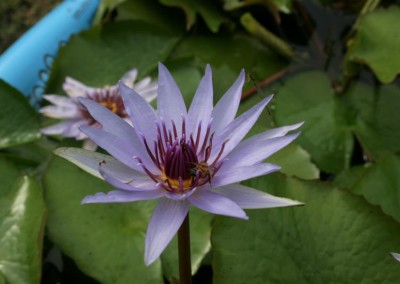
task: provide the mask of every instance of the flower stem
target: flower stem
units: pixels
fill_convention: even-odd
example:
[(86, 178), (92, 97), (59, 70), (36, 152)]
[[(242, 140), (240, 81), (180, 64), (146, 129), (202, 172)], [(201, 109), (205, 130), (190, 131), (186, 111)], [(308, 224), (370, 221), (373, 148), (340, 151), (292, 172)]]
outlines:
[(180, 284), (192, 284), (191, 265), (190, 242), (190, 237), (189, 212), (185, 218), (178, 232), (178, 246), (179, 262)]

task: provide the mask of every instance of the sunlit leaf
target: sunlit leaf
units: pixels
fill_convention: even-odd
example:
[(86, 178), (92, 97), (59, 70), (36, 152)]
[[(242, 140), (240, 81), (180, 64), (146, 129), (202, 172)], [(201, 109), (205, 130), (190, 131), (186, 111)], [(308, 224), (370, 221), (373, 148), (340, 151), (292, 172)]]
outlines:
[(7, 283), (24, 283), (29, 284), (40, 283), (42, 255), (42, 243), (44, 231), (45, 213), (45, 206), (39, 185), (36, 181), (28, 177), (20, 176), (12, 164), (1, 158), (0, 161), (0, 180), (1, 178), (0, 190), (0, 282)]

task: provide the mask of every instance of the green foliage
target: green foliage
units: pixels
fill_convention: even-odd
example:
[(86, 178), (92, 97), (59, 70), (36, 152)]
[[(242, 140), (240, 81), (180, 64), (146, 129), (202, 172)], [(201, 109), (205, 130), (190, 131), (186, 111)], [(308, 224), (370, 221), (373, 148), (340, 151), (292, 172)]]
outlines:
[(305, 207), (283, 208), (266, 211), (262, 210), (247, 211), (251, 220), (243, 222), (223, 217), (218, 217), (214, 226), (212, 238), (214, 283), (367, 283), (397, 283), (400, 276), (399, 265), (390, 258), (389, 252), (399, 248), (400, 228), (397, 222), (385, 215), (376, 207), (370, 205), (361, 198), (334, 188), (327, 183), (302, 181), (285, 177), (281, 175), (272, 175), (267, 177), (254, 179), (245, 184), (256, 188), (267, 189), (268, 193), (287, 197), (305, 202)]
[(0, 79), (0, 149), (3, 148), (19, 145), (38, 139), (40, 135), (39, 130), (39, 123), (38, 116), (22, 94)]
[(313, 72), (304, 72), (288, 79), (284, 85), (282, 86), (276, 99), (276, 107), (275, 112), (277, 124), (282, 125), (293, 124), (304, 120), (303, 131), (297, 142), (309, 152), (314, 160), (320, 168), (326, 171), (336, 173), (345, 168), (349, 167), (351, 154), (353, 149), (353, 138), (351, 132), (351, 128), (342, 113), (344, 107), (341, 100), (336, 97), (330, 86), (328, 77), (322, 72), (315, 71)]
[[(301, 1), (269, 0), (182, 1), (178, 0), (103, 0), (93, 28), (73, 36), (60, 50), (52, 68), (46, 93), (63, 94), (62, 84), (68, 75), (90, 86), (114, 85), (131, 67), (139, 69), (139, 77), (150, 76), (157, 79), (157, 62), (165, 63), (180, 87), (187, 105), (191, 102), (207, 63), (212, 66), (215, 103), (226, 91), (243, 68), (254, 76), (256, 83), (246, 79), (244, 87), (245, 98), (239, 108), (239, 115), (271, 93), (275, 93), (274, 98), (247, 137), (271, 128), (305, 121), (299, 139), (266, 160), (282, 166), (281, 173), (250, 180), (246, 184), (273, 194), (305, 202), (304, 207), (248, 211), (250, 221), (242, 221), (213, 215), (191, 208), (191, 245), (193, 273), (205, 274), (200, 267), (212, 265), (215, 283), (397, 283), (400, 275), (400, 265), (389, 256), (392, 251), (400, 252), (400, 153), (400, 90), (397, 76), (400, 72), (400, 33), (398, 27), (400, 12), (399, 4), (377, 8), (378, 1)], [(71, 274), (84, 274), (102, 283), (144, 283), (178, 283), (177, 240), (172, 241), (159, 260), (149, 267), (144, 266), (144, 236), (156, 202), (137, 202), (126, 204), (79, 204), (85, 195), (110, 191), (111, 186), (59, 158), (52, 158), (52, 148), (77, 142), (40, 137), (40, 123), (38, 115), (19, 92), (0, 80), (0, 283), (83, 283), (61, 275), (56, 281), (49, 276), (48, 265), (54, 265), (42, 245), (45, 224), (47, 242), (60, 248), (62, 259), (70, 258), (77, 266)], [(66, 261), (59, 274), (68, 274), (70, 267)], [(352, 12), (353, 16), (343, 16), (342, 12)]]
[(0, 158), (0, 233), (0, 283), (14, 283), (29, 284), (40, 283), (41, 271), (42, 243), (44, 233), (45, 217), (45, 205), (43, 200), (38, 182), (27, 176), (21, 176), (15, 167), (9, 162), (3, 158)]
[(396, 23), (400, 17), (400, 8), (394, 6), (388, 9), (380, 9), (363, 16), (360, 22), (358, 31), (354, 41), (350, 43), (349, 55), (349, 59), (356, 62), (368, 65), (374, 72), (379, 80), (384, 83), (391, 83), (400, 72), (400, 57), (399, 53), (400, 37), (400, 31)]

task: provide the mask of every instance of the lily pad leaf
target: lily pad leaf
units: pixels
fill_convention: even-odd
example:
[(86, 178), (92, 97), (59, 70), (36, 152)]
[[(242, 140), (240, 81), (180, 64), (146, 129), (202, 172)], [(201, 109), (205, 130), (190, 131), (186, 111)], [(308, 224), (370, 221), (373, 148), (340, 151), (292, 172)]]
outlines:
[(311, 162), (309, 153), (300, 146), (295, 144), (290, 144), (269, 158), (268, 157), (268, 162), (279, 165), (282, 169), (280, 171), (288, 176), (295, 176), (304, 179), (310, 180), (319, 178), (319, 169)]
[(400, 154), (395, 155), (389, 155), (372, 165), (355, 167), (348, 171), (346, 171), (337, 177), (336, 184), (345, 185), (348, 190), (358, 195), (364, 196), (369, 203), (380, 206), (385, 213), (400, 221), (400, 198), (399, 194), (400, 190), (400, 178), (399, 174), (400, 170)]
[(61, 48), (59, 54), (55, 60), (48, 85), (47, 93), (62, 93), (61, 87), (66, 77), (69, 76), (82, 82), (87, 85), (101, 87), (105, 85), (111, 85), (116, 84), (123, 74), (133, 68), (139, 69), (139, 76), (144, 76), (155, 70), (159, 61), (164, 61), (171, 51), (179, 39), (179, 35), (164, 30), (139, 21), (122, 21), (114, 23), (110, 23), (93, 28), (78, 35), (72, 38), (65, 47)]
[(400, 7), (393, 6), (387, 9), (379, 9), (367, 14), (362, 17), (359, 25), (359, 29), (352, 43), (348, 52), (348, 58), (353, 61), (368, 65), (373, 71), (381, 82), (386, 83), (392, 82), (400, 71), (400, 30), (396, 24), (400, 16)]
[(335, 97), (328, 78), (324, 73), (316, 71), (304, 72), (288, 79), (278, 91), (275, 101), (276, 101), (275, 118), (278, 125), (288, 125), (304, 121), (302, 128), (302, 133), (296, 141), (310, 154), (312, 159), (317, 165), (322, 170), (333, 173), (338, 173), (344, 168), (349, 168), (351, 154), (353, 150), (353, 143), (352, 128), (347, 119), (347, 109), (343, 107), (342, 101)]
[(1, 172), (0, 175), (2, 182), (0, 186), (0, 260), (0, 282), (7, 283), (19, 283), (26, 284), (40, 283), (41, 271), (41, 264), (42, 244), (44, 232), (45, 214), (45, 206), (38, 183), (34, 180), (28, 177), (17, 176), (18, 174), (14, 168), (5, 160), (1, 157), (0, 162), (0, 168), (7, 169)]
[(29, 104), (26, 98), (18, 91), (2, 80), (0, 80), (0, 102), (1, 100), (0, 109), (0, 148), (4, 148), (19, 145), (33, 141), (40, 137), (38, 116), (33, 108)]
[(364, 84), (359, 83), (353, 88), (348, 93), (357, 116), (355, 128), (355, 133), (368, 157), (372, 160), (377, 160), (392, 153), (400, 152), (400, 129), (398, 126), (400, 123), (400, 113), (398, 107), (400, 104), (400, 88), (394, 84), (382, 86), (376, 91)]
[(362, 198), (334, 188), (327, 183), (303, 181), (275, 174), (265, 177), (251, 180), (245, 184), (258, 188), (268, 188), (268, 192), (304, 202), (305, 207), (282, 208), (248, 211), (249, 221), (241, 221), (225, 217), (217, 217), (213, 229), (212, 237), (214, 282), (222, 284), (251, 283), (356, 283), (397, 283), (400, 276), (399, 264), (391, 258), (389, 253), (399, 249), (400, 224), (386, 215), (377, 207), (371, 206)]

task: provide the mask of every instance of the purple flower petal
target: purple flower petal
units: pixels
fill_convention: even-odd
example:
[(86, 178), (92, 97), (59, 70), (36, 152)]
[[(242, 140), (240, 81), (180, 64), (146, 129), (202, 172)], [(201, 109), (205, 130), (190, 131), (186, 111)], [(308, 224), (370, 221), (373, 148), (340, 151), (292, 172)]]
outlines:
[[(136, 156), (142, 157), (145, 154), (136, 152), (136, 150), (124, 141), (123, 141), (118, 137), (95, 127), (83, 126), (82, 125), (81, 130), (83, 132), (98, 145), (104, 149), (117, 159), (123, 163), (131, 168), (140, 172), (145, 172), (139, 164), (138, 166), (138, 160), (135, 159)], [(160, 172), (158, 168), (152, 163), (147, 163), (146, 167), (155, 174), (159, 174)]]
[(232, 184), (228, 185), (211, 190), (216, 193), (227, 197), (233, 201), (239, 206), (243, 209), (254, 209), (267, 208), (282, 207), (291, 206), (302, 205), (303, 203), (285, 198), (277, 197), (266, 193), (261, 191), (256, 190), (252, 188), (238, 184)]
[(158, 117), (154, 110), (145, 99), (138, 94), (134, 91), (126, 86), (122, 83), (119, 83), (119, 89), (120, 93), (123, 99), (125, 108), (131, 119), (135, 128), (136, 132), (142, 133), (145, 136), (149, 143), (156, 140), (157, 129), (156, 126), (156, 121), (158, 121)]
[[(124, 143), (128, 145), (132, 148), (132, 152), (139, 154), (140, 153), (147, 153), (143, 143), (142, 139), (138, 137), (132, 126), (127, 123), (120, 117), (101, 105), (93, 101), (86, 98), (80, 98), (80, 102), (85, 106), (94, 119), (100, 123), (103, 130), (117, 137)], [(147, 165), (150, 163), (152, 163), (147, 155), (141, 155), (143, 161)]]
[(93, 195), (89, 195), (85, 197), (81, 202), (81, 204), (96, 203), (124, 203), (137, 201), (154, 199), (162, 197), (164, 194), (163, 190), (139, 191), (130, 191), (118, 190), (114, 190), (107, 193), (100, 192)]
[(396, 260), (400, 262), (400, 254), (398, 253), (390, 252), (392, 253), (390, 253), (392, 257)]
[(172, 77), (170, 73), (167, 69), (163, 64), (159, 63), (158, 68), (159, 71), (158, 84), (157, 109), (159, 117), (163, 119), (166, 123), (166, 125), (171, 127), (171, 121), (174, 121), (177, 127), (179, 136), (181, 133), (182, 115), (186, 118), (187, 113), (185, 104), (181, 93), (175, 81)]
[(226, 185), (235, 183), (249, 179), (259, 176), (274, 172), (280, 169), (280, 167), (276, 165), (272, 164), (264, 163), (254, 165), (234, 168), (231, 167), (225, 170), (224, 164), (212, 180), (211, 187), (215, 188)]
[(63, 87), (64, 91), (72, 98), (82, 97), (86, 97), (88, 92), (90, 92), (94, 90), (94, 88), (90, 87), (89, 87), (78, 81), (70, 77), (66, 77)]
[(196, 136), (199, 123), (201, 122), (202, 136), (200, 137), (200, 141), (203, 140), (206, 132), (204, 131), (207, 127), (211, 117), (211, 113), (213, 108), (213, 94), (212, 77), (212, 73), (211, 69), (209, 65), (207, 65), (205, 74), (202, 79), (198, 87), (192, 102), (188, 113), (187, 122), (188, 129), (194, 130), (192, 133), (195, 138)]
[(272, 96), (269, 96), (237, 118), (227, 126), (223, 129), (221, 133), (217, 134), (215, 145), (211, 154), (210, 161), (213, 161), (216, 157), (223, 143), (227, 141), (224, 151), (219, 159), (223, 159), (226, 155), (230, 153), (243, 138), (253, 126), (262, 112), (265, 107), (269, 102), (272, 98)]
[(67, 147), (59, 148), (54, 151), (54, 154), (64, 158), (73, 163), (90, 174), (102, 179), (98, 169), (100, 164), (110, 174), (122, 181), (126, 181), (127, 182), (133, 179), (147, 177), (147, 176), (128, 167), (113, 157), (96, 152), (78, 148)]
[(106, 181), (110, 184), (119, 189), (121, 189), (131, 191), (146, 191), (159, 189), (160, 187), (156, 185), (156, 183), (146, 176), (140, 176), (142, 177), (137, 179), (139, 180), (134, 179), (127, 181), (122, 181), (111, 174), (109, 169), (105, 168), (100, 164), (99, 169), (99, 171), (101, 175), (104, 179)]
[(286, 136), (273, 138), (266, 140), (258, 140), (252, 139), (252, 143), (246, 143), (246, 141), (243, 141), (243, 146), (240, 144), (227, 156), (223, 166), (224, 168), (239, 167), (247, 166), (255, 164), (264, 160), (290, 143), (299, 136), (300, 133), (295, 133)]
[(147, 230), (145, 248), (145, 264), (149, 265), (157, 259), (177, 232), (188, 212), (189, 208), (189, 203), (185, 201), (176, 201), (164, 198), (162, 198), (155, 210)]
[(86, 120), (80, 119), (72, 119), (67, 121), (66, 121), (49, 126), (41, 129), (41, 133), (48, 135), (62, 135), (66, 137), (74, 137), (78, 136), (81, 132), (80, 132), (79, 128), (81, 125), (86, 123)]
[(132, 88), (136, 79), (138, 74), (138, 70), (135, 68), (131, 70), (124, 74), (122, 78), (121, 77), (121, 82), (122, 82), (127, 86), (130, 88)]
[(240, 74), (237, 79), (234, 83), (218, 102), (212, 112), (212, 116), (213, 120), (212, 127), (211, 131), (218, 133), (234, 120), (237, 112), (240, 101), (243, 86), (245, 78), (245, 73), (243, 69), (242, 69)]
[(228, 198), (212, 192), (203, 189), (197, 191), (188, 198), (189, 202), (195, 206), (205, 211), (215, 214), (222, 215), (244, 219), (248, 219), (248, 216), (246, 214), (235, 202)]

